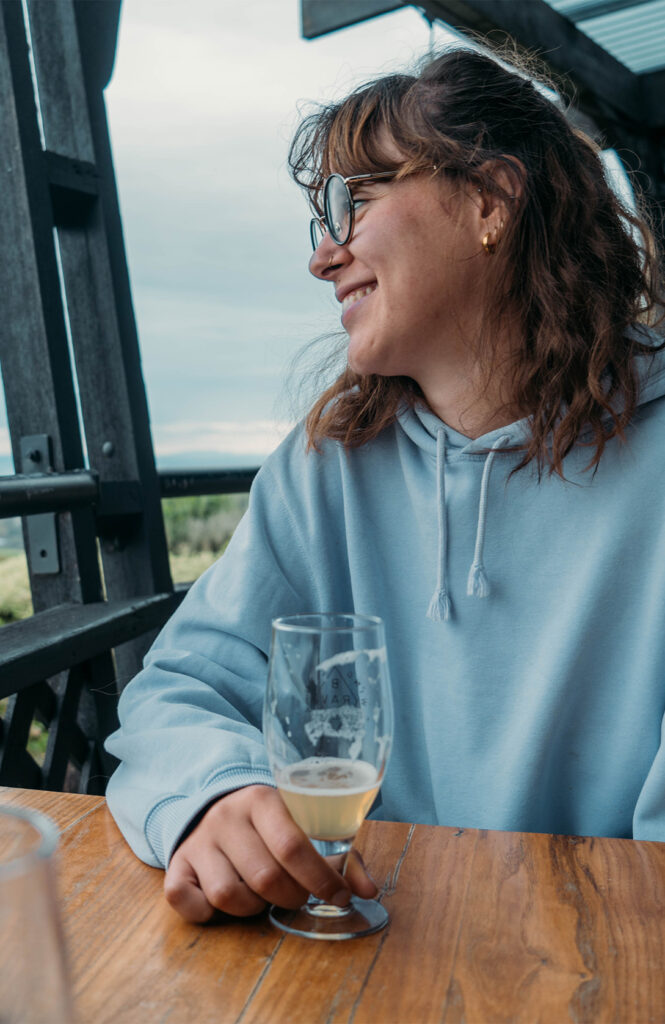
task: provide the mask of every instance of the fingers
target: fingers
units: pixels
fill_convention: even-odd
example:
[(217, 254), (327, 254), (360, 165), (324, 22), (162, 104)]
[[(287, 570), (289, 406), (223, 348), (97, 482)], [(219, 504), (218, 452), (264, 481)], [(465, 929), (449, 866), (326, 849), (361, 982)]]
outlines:
[(165, 880), (165, 897), (186, 921), (202, 923), (210, 920), (216, 909), (237, 916), (257, 914), (268, 902), (294, 909), (304, 903), (309, 893), (338, 906), (346, 906), (353, 891), (364, 897), (372, 897), (377, 890), (356, 853), (351, 854), (344, 879), (341, 873), (342, 862), (332, 863), (319, 855), (303, 832), (294, 822), (276, 790), (265, 786), (250, 786), (222, 797), (210, 807), (173, 855)]
[[(248, 878), (243, 880), (234, 867), (232, 860), (220, 851), (212, 848), (199, 856), (196, 871), (186, 854), (179, 849), (174, 855), (165, 877), (164, 890), (167, 901), (189, 923), (206, 923), (219, 910), (234, 916), (249, 916), (260, 912), (269, 901), (280, 906), (297, 908), (306, 900), (308, 892), (293, 881), (264, 848), (260, 849), (257, 844), (253, 857), (248, 850), (248, 863), (252, 863)], [(374, 898), (377, 893), (377, 887), (365, 868), (361, 855), (353, 848), (346, 859), (345, 877), (353, 892), (364, 898)], [(344, 856), (330, 859), (333, 867), (342, 868)], [(259, 888), (263, 895), (258, 895)]]
[(274, 791), (264, 799), (254, 804), (251, 813), (252, 822), (258, 834), (269, 848), (273, 857), (291, 878), (308, 893), (312, 893), (318, 898), (339, 906), (347, 906), (351, 894), (349, 886), (341, 874), (314, 849), (306, 835), (294, 822), (278, 794)]
[(165, 875), (164, 884), (164, 893), (168, 903), (187, 921), (191, 923), (203, 923), (211, 919), (215, 909), (209, 902), (200, 888), (197, 875), (188, 860), (182, 855), (181, 851), (176, 851)]
[(347, 858), (344, 876), (347, 882), (350, 886), (353, 892), (362, 898), (369, 899), (373, 899), (378, 894), (378, 889), (376, 884), (369, 873), (359, 852), (352, 848)]
[(225, 853), (230, 862), (249, 888), (261, 896), (264, 901), (284, 907), (297, 909), (307, 900), (308, 891), (293, 878), (280, 864), (257, 831), (252, 827), (243, 830), (239, 829), (229, 834), (225, 843)]
[(164, 890), (167, 901), (189, 923), (206, 923), (218, 909), (233, 916), (249, 916), (260, 912), (266, 906), (265, 901), (249, 888), (239, 876), (228, 859), (220, 850), (211, 847), (199, 854), (195, 868), (182, 850), (176, 851), (165, 877)]

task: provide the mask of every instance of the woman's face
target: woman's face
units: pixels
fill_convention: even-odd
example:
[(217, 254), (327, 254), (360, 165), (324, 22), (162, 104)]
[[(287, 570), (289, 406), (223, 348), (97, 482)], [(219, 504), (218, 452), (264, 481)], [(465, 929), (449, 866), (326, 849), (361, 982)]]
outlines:
[(423, 174), (401, 180), (351, 186), (356, 204), (354, 233), (347, 244), (337, 247), (327, 233), (310, 260), (310, 271), (321, 280), (332, 282), (342, 307), (342, 323), (349, 336), (348, 363), (358, 374), (405, 375), (416, 380), (426, 394), (432, 377), (469, 361), (469, 340), (475, 336), (481, 313), (484, 260), (481, 239), (487, 228), (483, 222), (481, 200), (474, 187), (439, 176)]

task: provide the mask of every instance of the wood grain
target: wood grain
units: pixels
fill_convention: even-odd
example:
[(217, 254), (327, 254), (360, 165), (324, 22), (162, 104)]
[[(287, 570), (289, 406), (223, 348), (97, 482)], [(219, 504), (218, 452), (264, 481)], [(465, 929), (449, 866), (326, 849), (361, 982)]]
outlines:
[(62, 856), (66, 868), (63, 879), (63, 905), (76, 1003), (82, 1022), (97, 1023), (164, 1020), (202, 1022), (236, 1020), (280, 940), (265, 918), (207, 927), (187, 925), (169, 908), (162, 896), (163, 871), (145, 866), (131, 854), (108, 812), (84, 819), (76, 831), (64, 834)]
[[(241, 1019), (243, 1024), (319, 1024), (340, 1024), (349, 1020), (386, 937), (393, 925), (391, 921), (387, 929), (377, 934), (346, 942), (323, 942), (285, 935), (260, 985), (252, 996)], [(355, 843), (378, 885), (383, 881), (383, 901), (392, 917), (395, 911), (395, 885), (404, 853), (408, 853), (411, 828), (406, 824), (385, 823), (380, 836), (364, 824)]]
[(452, 970), (478, 834), (474, 831), (417, 826), (394, 888), (391, 930), (383, 940), (379, 956), (358, 1000), (353, 1017), (354, 1024), (394, 1024), (439, 1022), (441, 1018)]
[(665, 1020), (665, 973), (661, 967), (665, 938), (665, 843), (459, 830), (378, 822), (365, 823), (357, 841), (368, 865), (383, 887), (383, 899), (391, 914), (390, 927), (374, 936), (342, 943), (314, 942), (280, 933), (262, 916), (203, 927), (184, 924), (162, 897), (163, 873), (138, 862), (119, 833), (102, 798), (0, 789), (0, 801), (32, 806), (49, 814), (61, 829), (60, 890), (79, 1024), (157, 1024), (407, 1024), (460, 1024), (617, 1022), (623, 1024)]
[(76, 794), (68, 794), (58, 793), (41, 790), (28, 790), (10, 787), (0, 787), (0, 804), (16, 804), (37, 810), (47, 815), (56, 825), (61, 832), (71, 827), (92, 811), (98, 808), (105, 808), (105, 800), (101, 797)]
[(572, 1021), (597, 1020), (656, 1021), (665, 1019), (665, 974), (663, 970), (663, 951), (665, 947), (665, 844), (591, 838), (581, 841), (570, 840), (570, 854), (571, 898), (575, 901), (574, 884), (582, 878), (577, 904), (580, 923), (576, 940), (590, 976), (578, 989), (568, 1009)]
[[(482, 832), (478, 840), (444, 1021), (538, 1022), (663, 1020), (665, 989), (662, 972), (662, 951), (665, 935), (663, 908), (665, 869), (665, 846), (621, 840)], [(658, 1006), (656, 1017), (648, 1015)]]

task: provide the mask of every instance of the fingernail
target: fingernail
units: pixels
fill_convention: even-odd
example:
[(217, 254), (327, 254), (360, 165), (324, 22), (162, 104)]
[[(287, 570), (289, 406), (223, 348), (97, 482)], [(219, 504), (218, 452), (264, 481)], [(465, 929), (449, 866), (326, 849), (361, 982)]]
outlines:
[(350, 893), (348, 889), (341, 889), (331, 898), (330, 902), (334, 905), (342, 908), (348, 906), (350, 899)]
[(373, 884), (378, 888), (378, 884), (366, 865), (362, 856), (354, 847), (351, 852), (352, 852), (361, 866), (364, 872)]

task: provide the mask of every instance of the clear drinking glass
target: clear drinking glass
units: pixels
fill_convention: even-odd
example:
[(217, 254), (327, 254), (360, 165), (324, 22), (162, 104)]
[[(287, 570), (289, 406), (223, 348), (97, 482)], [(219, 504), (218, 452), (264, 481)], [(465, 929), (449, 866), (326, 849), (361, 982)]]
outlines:
[[(380, 788), (391, 748), (393, 715), (383, 624), (380, 618), (348, 614), (313, 614), (274, 619), (263, 723), (264, 736), (274, 780), (290, 813), (323, 856), (344, 855), (344, 867), (355, 836)], [(353, 896), (348, 906), (341, 909), (310, 896), (306, 905), (297, 911), (271, 907), (270, 919), (283, 930), (317, 939), (346, 939), (375, 932), (387, 924), (388, 912), (378, 902)]]
[(57, 901), (54, 855), (57, 847), (58, 831), (50, 819), (35, 811), (13, 806), (0, 806), (0, 1024), (72, 1024), (74, 1014), (70, 1000), (64, 946)]

